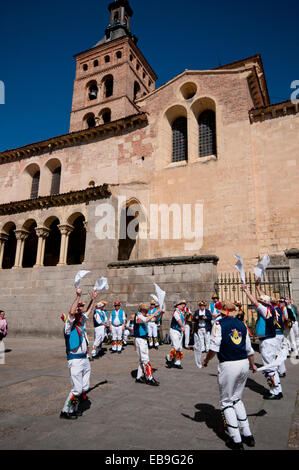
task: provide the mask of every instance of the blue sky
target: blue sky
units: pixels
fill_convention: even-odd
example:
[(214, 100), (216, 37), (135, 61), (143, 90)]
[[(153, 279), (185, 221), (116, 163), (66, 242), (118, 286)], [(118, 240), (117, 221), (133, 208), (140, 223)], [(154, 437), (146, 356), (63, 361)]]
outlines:
[[(299, 1), (274, 2), (269, 0), (233, 1), (223, 1), (204, 2), (200, 0), (130, 0), (134, 15), (132, 19), (132, 31), (139, 39), (138, 45), (158, 76), (158, 87), (186, 69), (210, 69), (261, 52), (272, 103), (290, 99), (290, 85), (293, 80), (299, 80), (298, 20), (299, 14)], [(5, 105), (0, 105), (0, 151), (24, 145), (68, 132), (75, 66), (73, 55), (88, 49), (103, 37), (105, 28), (109, 22), (108, 1), (102, 0), (87, 3), (79, 0), (23, 1), (17, 0), (0, 5), (0, 81), (5, 82)]]

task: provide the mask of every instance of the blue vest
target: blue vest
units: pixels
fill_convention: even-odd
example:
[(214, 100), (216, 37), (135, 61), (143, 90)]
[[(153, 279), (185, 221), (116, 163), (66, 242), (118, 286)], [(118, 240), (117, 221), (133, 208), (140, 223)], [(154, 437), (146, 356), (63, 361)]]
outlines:
[(221, 329), (221, 335), (222, 337), (221, 342), (220, 349), (217, 355), (219, 362), (232, 361), (236, 361), (246, 359), (248, 356), (246, 348), (246, 341), (247, 329), (245, 325), (239, 320), (233, 317), (228, 316), (221, 319), (219, 322)]
[(147, 325), (146, 323), (138, 323), (137, 321), (137, 317), (138, 313), (136, 313), (134, 319), (134, 337), (137, 338), (146, 338), (148, 334), (148, 330)]
[(273, 307), (269, 305), (268, 309), (270, 309), (271, 313), (271, 315), (268, 319), (264, 319), (264, 317), (258, 313), (258, 316), (256, 324), (256, 334), (259, 338), (260, 339), (267, 339), (272, 338), (276, 336), (275, 326), (274, 324), (275, 312)]
[(275, 306), (274, 309), (275, 315), (274, 319), (274, 323), (276, 331), (276, 334), (281, 335), (283, 335), (284, 330), (284, 326), (283, 313), (281, 309), (277, 306)]
[[(96, 309), (94, 312), (93, 320), (94, 326), (95, 327), (102, 326), (102, 324), (103, 322), (104, 324), (107, 320), (106, 314), (107, 315), (105, 311), (101, 311)], [(98, 313), (102, 322), (102, 323), (98, 323), (95, 316), (95, 313)]]
[[(123, 324), (124, 322), (124, 312), (121, 308), (118, 312), (118, 315), (120, 323)], [(115, 310), (114, 309), (111, 313), (111, 323), (113, 324), (117, 314)]]
[(175, 318), (174, 315), (176, 312), (179, 313), (180, 317), (181, 320), (183, 325), (185, 324), (184, 314), (178, 309), (177, 308), (173, 314), (171, 324), (171, 328), (173, 329), (181, 332), (182, 328), (181, 327)]
[(86, 353), (82, 355), (82, 354), (75, 355), (73, 354), (71, 355), (75, 357), (70, 357), (70, 353), (71, 351), (80, 347), (83, 341), (83, 339), (85, 335), (85, 331), (83, 325), (77, 326), (74, 325), (70, 333), (71, 334), (64, 334), (66, 347), (67, 360), (78, 357), (76, 358), (86, 357)]

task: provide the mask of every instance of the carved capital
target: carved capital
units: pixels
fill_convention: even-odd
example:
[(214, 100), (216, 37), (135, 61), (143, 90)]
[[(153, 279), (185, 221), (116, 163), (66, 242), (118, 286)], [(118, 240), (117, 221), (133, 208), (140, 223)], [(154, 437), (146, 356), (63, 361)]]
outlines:
[(61, 224), (63, 225), (58, 225), (58, 227), (61, 233), (61, 235), (64, 235), (69, 236), (70, 234), (74, 229), (74, 227), (70, 225), (66, 224)]
[(16, 229), (15, 231), (14, 229), (15, 235), (17, 240), (20, 240), (25, 241), (28, 237), (30, 233), (30, 232), (24, 229)]
[(50, 229), (46, 228), (48, 227), (36, 227), (35, 229), (36, 233), (39, 238), (43, 238), (44, 239), (48, 237), (50, 232)]

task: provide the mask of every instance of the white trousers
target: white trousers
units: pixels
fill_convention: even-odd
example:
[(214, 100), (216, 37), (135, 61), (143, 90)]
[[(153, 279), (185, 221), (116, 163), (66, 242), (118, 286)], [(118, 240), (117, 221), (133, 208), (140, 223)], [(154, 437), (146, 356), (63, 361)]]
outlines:
[(105, 326), (103, 325), (99, 326), (94, 328), (94, 342), (93, 346), (92, 355), (93, 357), (96, 356), (97, 351), (96, 351), (101, 345), (104, 340), (105, 336)]
[(72, 388), (62, 410), (64, 412), (71, 412), (76, 411), (77, 405), (75, 408), (70, 401), (73, 395), (78, 398), (83, 392), (87, 392), (90, 387), (90, 379), (91, 369), (89, 359), (85, 358), (86, 359), (73, 359), (68, 361), (68, 366), (70, 373)]
[[(276, 340), (278, 344), (278, 350), (280, 351), (285, 348), (288, 349), (287, 341), (286, 340), (283, 334), (279, 334), (281, 335), (276, 335)], [(281, 374), (285, 374), (286, 372), (286, 368), (285, 361), (279, 366), (278, 367), (278, 373)]]
[[(274, 362), (280, 351), (279, 346), (279, 342), (276, 337), (267, 339), (264, 340), (260, 340), (259, 347), (260, 352), (263, 364), (265, 366), (269, 365)], [(270, 393), (276, 395), (282, 392), (278, 371), (278, 367), (269, 367), (264, 373), (270, 388)]]
[(299, 325), (297, 320), (293, 325), (292, 328), (295, 336), (295, 340), (298, 351), (299, 349)]
[(116, 350), (120, 351), (122, 348), (122, 344), (116, 344), (116, 342), (121, 342), (122, 340), (122, 333), (123, 335), (122, 325), (118, 326), (116, 326), (112, 325), (112, 340), (114, 343), (112, 346), (112, 350)]
[(207, 332), (205, 328), (199, 328), (197, 332), (197, 334), (201, 342), (202, 348), (202, 352), (207, 351), (209, 350), (210, 340), (210, 332)]
[(296, 325), (294, 329), (294, 323), (291, 328), (287, 330), (287, 338), (289, 342), (290, 348), (291, 349), (293, 350), (295, 356), (299, 355), (298, 354), (298, 349), (296, 337)]
[[(173, 348), (176, 352), (182, 352), (183, 346), (183, 334), (179, 331), (171, 328), (170, 330), (170, 334), (171, 344)], [(181, 360), (176, 357), (175, 356), (174, 363), (175, 365), (179, 365), (181, 364)], [(171, 361), (171, 359), (169, 355), (168, 356), (168, 360)]]
[(123, 333), (123, 338), (124, 344), (127, 344), (128, 338), (130, 336), (132, 336), (132, 332), (127, 328), (126, 327)]
[(147, 376), (148, 380), (152, 378), (152, 374), (149, 374), (146, 368), (150, 364), (148, 343), (146, 338), (135, 338), (135, 344), (137, 355), (138, 355), (139, 363), (137, 374), (137, 379), (141, 378), (143, 375)]
[(241, 433), (245, 436), (251, 435), (251, 433), (244, 404), (242, 401), (242, 397), (248, 376), (249, 368), (249, 362), (247, 358), (243, 360), (235, 361), (230, 361), (219, 363), (218, 370), (218, 383), (219, 387), (221, 408), (227, 427), (228, 432), (231, 438), (236, 442), (241, 442)]
[(190, 339), (190, 331), (191, 329), (189, 324), (186, 324), (185, 327), (184, 340), (185, 348), (189, 347)]
[(158, 325), (154, 322), (148, 322), (148, 336), (150, 339), (157, 338), (158, 336)]

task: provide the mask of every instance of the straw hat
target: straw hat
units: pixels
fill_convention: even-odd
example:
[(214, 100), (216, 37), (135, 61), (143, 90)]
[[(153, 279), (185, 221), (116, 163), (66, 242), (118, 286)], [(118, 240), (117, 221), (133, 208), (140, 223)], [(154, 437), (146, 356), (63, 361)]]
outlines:
[(263, 294), (264, 295), (262, 295), (257, 299), (258, 301), (268, 305), (272, 304), (271, 303), (271, 297), (268, 296)]
[(96, 308), (98, 308), (103, 307), (107, 305), (107, 302), (105, 301), (101, 301), (96, 304)]
[(229, 315), (231, 311), (232, 312), (236, 310), (236, 309), (235, 305), (229, 300), (224, 300), (223, 302), (219, 302), (215, 304), (216, 309), (222, 314), (227, 315)]
[(199, 301), (198, 304), (200, 306), (205, 306), (208, 304), (204, 301)]
[(148, 311), (150, 306), (147, 304), (142, 303), (142, 304), (139, 305), (139, 310), (144, 310)]
[(175, 308), (176, 307), (182, 304), (186, 305), (187, 304), (186, 300), (179, 300), (179, 301), (174, 303)]
[(118, 302), (114, 302), (113, 305), (113, 306), (117, 307), (115, 306), (121, 306), (121, 302), (117, 301)]

